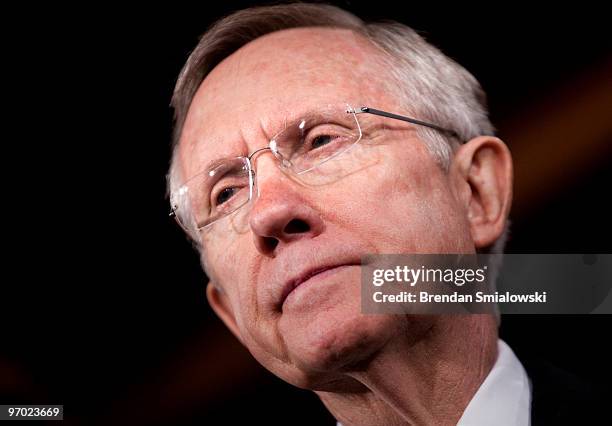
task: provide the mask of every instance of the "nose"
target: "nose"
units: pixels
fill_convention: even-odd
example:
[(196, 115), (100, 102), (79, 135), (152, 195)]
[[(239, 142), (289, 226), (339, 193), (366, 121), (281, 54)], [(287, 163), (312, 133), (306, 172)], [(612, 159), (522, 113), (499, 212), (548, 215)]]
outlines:
[(256, 175), (257, 190), (251, 208), (249, 224), (253, 234), (254, 243), (258, 251), (265, 256), (274, 257), (283, 246), (307, 238), (314, 238), (323, 231), (324, 223), (318, 211), (308, 199), (300, 184), (291, 179), (280, 170), (273, 155), (265, 155), (257, 158)]

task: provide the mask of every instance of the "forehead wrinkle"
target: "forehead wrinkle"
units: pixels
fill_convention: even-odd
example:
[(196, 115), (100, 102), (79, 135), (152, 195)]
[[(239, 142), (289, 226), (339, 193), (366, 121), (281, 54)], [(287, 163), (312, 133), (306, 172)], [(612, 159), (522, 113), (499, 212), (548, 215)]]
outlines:
[(260, 115), (259, 117), (259, 127), (264, 136), (266, 140), (266, 141), (270, 141), (274, 137), (274, 133), (272, 133), (266, 129), (266, 124), (265, 126), (264, 120)]

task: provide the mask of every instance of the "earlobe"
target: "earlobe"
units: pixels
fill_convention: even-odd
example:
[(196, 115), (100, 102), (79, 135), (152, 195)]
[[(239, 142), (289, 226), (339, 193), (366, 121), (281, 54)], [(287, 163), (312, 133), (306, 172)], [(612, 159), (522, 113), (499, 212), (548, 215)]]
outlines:
[(476, 248), (484, 248), (492, 245), (503, 232), (511, 205), (513, 172), (511, 155), (506, 145), (498, 138), (491, 136), (480, 136), (469, 141), (458, 150), (454, 158), (451, 172), (456, 183), (455, 189), (458, 194), (458, 198), (466, 210), (473, 240)]
[(210, 281), (207, 285), (206, 292), (207, 299), (211, 307), (217, 315), (236, 337), (239, 341), (243, 342), (238, 328), (233, 310), (226, 292)]

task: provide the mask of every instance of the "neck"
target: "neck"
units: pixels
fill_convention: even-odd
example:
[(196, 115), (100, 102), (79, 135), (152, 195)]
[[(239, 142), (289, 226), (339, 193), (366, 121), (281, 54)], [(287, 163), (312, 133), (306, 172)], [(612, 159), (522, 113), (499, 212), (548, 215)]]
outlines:
[(490, 371), (497, 357), (497, 327), (493, 318), (485, 315), (450, 316), (441, 317), (435, 321), (425, 334), (416, 340), (407, 333), (384, 346), (376, 355), (362, 365), (344, 373), (352, 384), (345, 390), (317, 393), (330, 412), (345, 426), (404, 425), (421, 425), (425, 424), (456, 425), (470, 401)]

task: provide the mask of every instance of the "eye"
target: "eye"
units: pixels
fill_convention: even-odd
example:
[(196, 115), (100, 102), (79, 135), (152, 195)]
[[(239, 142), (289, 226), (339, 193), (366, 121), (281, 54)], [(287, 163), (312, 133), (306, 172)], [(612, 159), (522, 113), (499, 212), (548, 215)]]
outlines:
[(320, 135), (313, 138), (311, 145), (312, 149), (316, 149), (320, 147), (328, 144), (334, 141), (334, 137), (330, 135)]
[(215, 205), (220, 205), (226, 202), (233, 196), (234, 196), (237, 191), (237, 188), (233, 187), (229, 187), (224, 189), (219, 192), (215, 198)]

